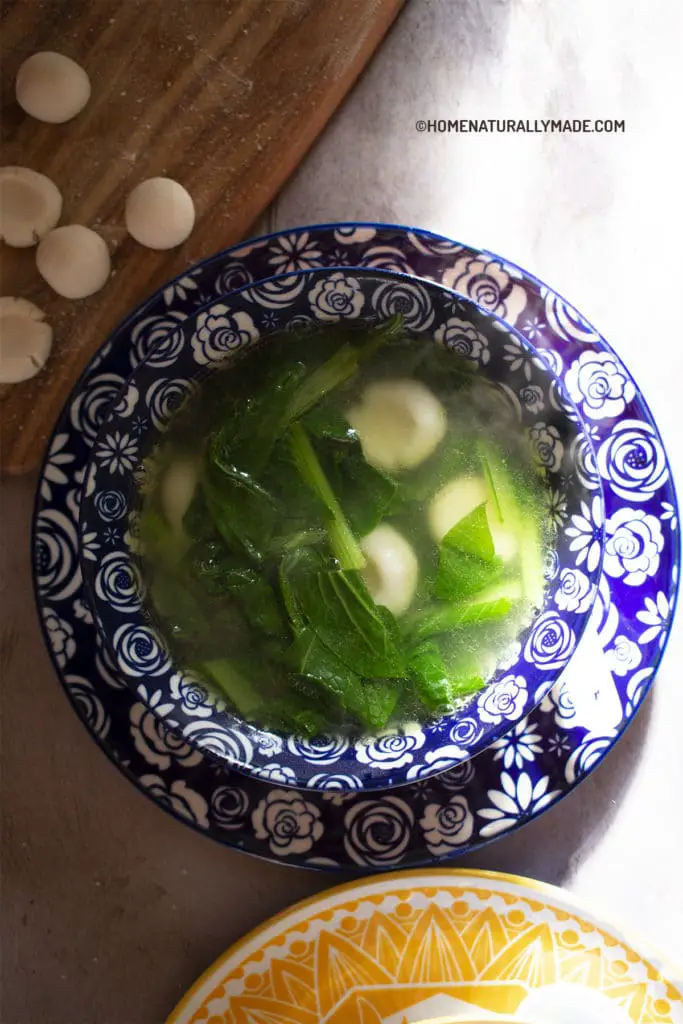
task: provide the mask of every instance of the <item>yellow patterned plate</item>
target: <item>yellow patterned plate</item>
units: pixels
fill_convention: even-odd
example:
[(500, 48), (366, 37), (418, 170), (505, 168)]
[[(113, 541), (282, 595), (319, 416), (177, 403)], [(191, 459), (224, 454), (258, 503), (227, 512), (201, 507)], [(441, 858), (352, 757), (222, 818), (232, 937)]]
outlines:
[(683, 1024), (683, 976), (639, 940), (629, 938), (576, 903), (566, 891), (510, 874), (457, 870), (404, 872), (341, 886), (283, 912), (247, 936), (220, 957), (196, 983), (172, 1013), (166, 1024), (413, 1024), (439, 1020), (476, 1022), (514, 1020), (530, 1024)]

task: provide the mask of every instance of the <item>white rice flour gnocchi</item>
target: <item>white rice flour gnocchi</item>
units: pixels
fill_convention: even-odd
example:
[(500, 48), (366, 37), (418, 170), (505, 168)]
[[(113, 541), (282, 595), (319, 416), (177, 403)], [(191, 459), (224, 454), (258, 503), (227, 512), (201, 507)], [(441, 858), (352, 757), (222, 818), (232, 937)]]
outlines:
[(188, 238), (194, 226), (195, 218), (195, 210), (193, 200), (185, 188), (176, 181), (169, 178), (155, 177), (142, 182), (130, 194), (126, 203), (125, 214), (126, 227), (130, 235), (142, 245), (157, 250), (166, 250), (178, 246)]
[(379, 468), (390, 470), (414, 468), (431, 455), (446, 435), (447, 417), (443, 405), (427, 386), (418, 380), (404, 379), (371, 382), (363, 393), (360, 403), (349, 411), (348, 420), (358, 434), (366, 460)]
[(366, 564), (361, 573), (368, 590), (376, 603), (389, 609), (394, 615), (399, 616), (409, 609), (417, 587), (419, 568), (417, 558), (410, 544), (395, 528), (388, 524), (381, 524), (362, 540), (360, 546), (366, 558)]
[(0, 383), (5, 384), (25, 381), (36, 375), (43, 367), (48, 358), (52, 344), (53, 332), (49, 324), (45, 322), (44, 313), (38, 307), (24, 299), (12, 297), (0, 297)]
[(23, 248), (33, 246), (58, 223), (62, 209), (62, 196), (56, 185), (46, 176), (26, 167), (16, 166), (0, 167), (0, 240), (13, 247)]
[(47, 234), (39, 244), (36, 254), (36, 262), (39, 273), (55, 292), (67, 298), (78, 299), (90, 296), (101, 289), (110, 275), (111, 261), (106, 243), (97, 233), (81, 225), (67, 225), (55, 229)]
[(17, 101), (24, 111), (38, 120), (49, 123), (60, 124), (72, 119), (86, 106), (91, 94), (90, 78), (82, 67), (64, 54), (51, 51), (34, 53), (22, 63), (17, 74), (15, 88)]
[(505, 528), (498, 515), (495, 504), (484, 479), (476, 476), (461, 476), (449, 482), (434, 497), (429, 507), (428, 514), (430, 532), (438, 543), (462, 519), (469, 514), (478, 506), (485, 502), (487, 518), (493, 540), (496, 555), (505, 561), (512, 560), (518, 549), (516, 530)]
[(176, 537), (180, 539), (183, 535), (182, 521), (190, 505), (199, 479), (200, 467), (198, 459), (190, 456), (176, 458), (165, 471), (161, 484), (161, 504), (167, 519)]

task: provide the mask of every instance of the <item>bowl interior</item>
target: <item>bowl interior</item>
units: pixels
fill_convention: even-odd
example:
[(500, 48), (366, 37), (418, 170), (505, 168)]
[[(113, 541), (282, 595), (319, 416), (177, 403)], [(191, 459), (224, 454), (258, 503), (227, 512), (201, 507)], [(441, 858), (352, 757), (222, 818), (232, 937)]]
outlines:
[[(238, 769), (289, 785), (349, 789), (384, 787), (435, 774), (468, 759), (501, 737), (547, 693), (569, 660), (588, 619), (599, 575), (602, 547), (600, 481), (584, 476), (590, 442), (582, 430), (579, 414), (549, 366), (547, 354), (535, 351), (503, 322), (466, 299), (438, 285), (383, 271), (327, 269), (282, 276), (239, 290), (203, 308), (158, 342), (107, 410), (93, 446), (80, 510), (80, 552), (82, 569), (98, 628), (124, 677), (151, 709), (192, 745)], [(543, 606), (484, 689), (462, 710), (430, 724), (351, 741), (338, 735), (309, 740), (267, 732), (239, 718), (208, 690), (204, 682), (173, 663), (145, 593), (135, 527), (145, 480), (145, 459), (161, 439), (178, 408), (194, 393), (204, 378), (256, 343), (267, 358), (267, 338), (276, 332), (335, 324), (374, 325), (401, 312), (406, 333), (422, 338), (426, 335), (466, 359), (493, 385), (481, 391), (489, 414), (527, 438), (546, 474), (550, 509), (556, 523), (555, 543), (546, 573), (547, 585)], [(580, 569), (563, 524), (581, 512), (594, 533)], [(124, 545), (111, 542), (111, 511), (126, 508), (130, 523)]]

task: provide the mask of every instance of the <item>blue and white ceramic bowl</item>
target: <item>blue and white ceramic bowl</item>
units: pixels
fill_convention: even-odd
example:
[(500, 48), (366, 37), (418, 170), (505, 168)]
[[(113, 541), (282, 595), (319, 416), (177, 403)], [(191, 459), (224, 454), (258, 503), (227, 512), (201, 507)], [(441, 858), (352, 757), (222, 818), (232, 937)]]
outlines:
[[(211, 303), (164, 335), (139, 365), (110, 407), (93, 446), (80, 513), (80, 552), (83, 575), (99, 630), (124, 677), (146, 705), (192, 745), (243, 772), (313, 788), (321, 778), (328, 784), (331, 763), (342, 789), (384, 788), (442, 772), (476, 755), (511, 729), (547, 694), (570, 659), (587, 622), (595, 595), (602, 557), (602, 492), (588, 488), (579, 467), (594, 458), (588, 437), (582, 430), (580, 416), (542, 351), (537, 351), (501, 320), (450, 289), (389, 271), (335, 268), (279, 276), (232, 293), (229, 298)], [(135, 532), (144, 459), (166, 429), (175, 411), (197, 387), (199, 380), (247, 346), (264, 342), (273, 331), (351, 321), (355, 324), (379, 323), (405, 307), (406, 329), (467, 357), (495, 386), (494, 395), (515, 429), (525, 434), (547, 471), (551, 509), (558, 509), (556, 540), (544, 606), (518, 639), (514, 656), (498, 667), (487, 687), (459, 712), (422, 727), (391, 731), (353, 741), (336, 736), (310, 740), (267, 732), (243, 721), (206, 690), (204, 683), (174, 664), (145, 599)], [(89, 556), (111, 530), (111, 507), (130, 518), (124, 545), (98, 560)], [(563, 524), (585, 519), (592, 538), (578, 569), (574, 540)]]

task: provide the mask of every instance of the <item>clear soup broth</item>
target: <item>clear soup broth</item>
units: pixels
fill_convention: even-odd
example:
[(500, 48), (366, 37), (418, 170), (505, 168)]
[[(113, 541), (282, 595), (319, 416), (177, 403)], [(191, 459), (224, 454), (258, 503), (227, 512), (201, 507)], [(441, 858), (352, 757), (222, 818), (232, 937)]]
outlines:
[(407, 337), (396, 320), (371, 329), (330, 329), (277, 336), (206, 377), (147, 460), (139, 527), (142, 566), (155, 618), (178, 664), (200, 676), (240, 717), (268, 729), (310, 737), (334, 732), (357, 735), (436, 718), (463, 706), (485, 683), (543, 602), (545, 557), (551, 545), (547, 485), (527, 442), (496, 409), (484, 374), (427, 338)]

